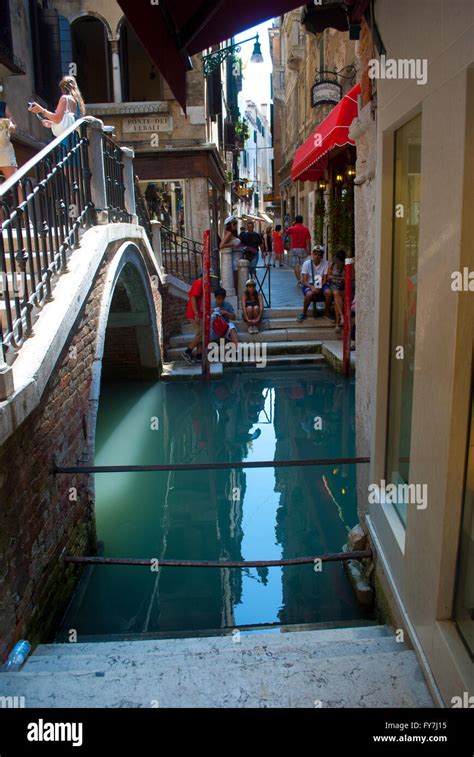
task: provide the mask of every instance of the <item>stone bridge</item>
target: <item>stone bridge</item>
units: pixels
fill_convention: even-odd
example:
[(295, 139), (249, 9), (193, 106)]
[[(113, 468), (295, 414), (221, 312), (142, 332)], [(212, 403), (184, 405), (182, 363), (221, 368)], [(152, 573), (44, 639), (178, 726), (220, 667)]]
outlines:
[[(4, 216), (0, 255), (2, 277), (0, 367), (0, 650), (1, 658), (18, 638), (28, 638), (33, 644), (49, 637), (55, 629), (78, 578), (77, 568), (61, 561), (62, 552), (81, 556), (95, 551), (94, 486), (91, 475), (54, 476), (54, 465), (74, 465), (94, 460), (95, 428), (102, 378), (154, 379), (160, 376), (164, 346), (182, 317), (186, 286), (166, 275), (144, 227), (138, 223), (135, 207), (131, 151), (112, 145), (118, 156), (119, 180), (108, 169), (101, 122), (84, 118), (82, 143), (76, 128), (67, 153), (57, 154), (59, 139), (3, 185), (0, 198)], [(63, 205), (79, 204), (70, 224), (64, 216), (51, 218), (56, 211), (58, 188), (64, 189)], [(90, 193), (74, 191), (76, 164), (90, 186)], [(47, 163), (42, 183), (31, 182), (31, 169)], [(16, 275), (25, 277), (27, 292), (15, 292), (12, 283)], [(111, 176), (120, 193), (113, 198), (110, 189)], [(9, 190), (17, 200), (13, 207), (7, 201)]]

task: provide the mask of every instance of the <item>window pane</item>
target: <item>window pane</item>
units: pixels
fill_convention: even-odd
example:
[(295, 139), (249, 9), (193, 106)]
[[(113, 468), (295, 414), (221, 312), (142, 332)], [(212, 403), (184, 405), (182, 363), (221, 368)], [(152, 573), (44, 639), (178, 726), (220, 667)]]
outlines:
[(471, 423), (466, 475), (466, 483), (462, 527), (460, 544), (458, 583), (455, 606), (455, 618), (460, 632), (470, 651), (474, 656), (474, 396), (471, 389)]
[[(396, 484), (409, 483), (409, 467), (415, 351), (418, 252), (421, 173), (421, 114), (399, 129), (395, 135), (394, 225), (392, 277), (388, 423), (386, 480)], [(399, 502), (395, 507), (404, 525), (406, 525), (406, 504)]]

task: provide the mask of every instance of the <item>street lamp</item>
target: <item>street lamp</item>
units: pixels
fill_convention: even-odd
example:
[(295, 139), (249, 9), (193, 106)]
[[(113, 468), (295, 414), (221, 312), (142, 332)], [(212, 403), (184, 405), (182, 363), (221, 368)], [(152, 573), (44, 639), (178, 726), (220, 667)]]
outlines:
[(258, 32), (254, 37), (250, 38), (224, 48), (221, 48), (207, 55), (203, 56), (203, 68), (204, 76), (209, 76), (215, 69), (219, 67), (224, 60), (231, 54), (241, 52), (241, 44), (255, 40), (253, 51), (250, 60), (253, 63), (260, 63), (264, 61), (260, 45)]

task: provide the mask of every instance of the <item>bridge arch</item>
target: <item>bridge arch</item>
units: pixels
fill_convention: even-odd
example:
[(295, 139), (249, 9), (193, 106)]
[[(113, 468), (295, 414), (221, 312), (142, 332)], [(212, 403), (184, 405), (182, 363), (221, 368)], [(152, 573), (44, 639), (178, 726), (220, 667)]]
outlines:
[(161, 357), (160, 338), (157, 320), (157, 309), (158, 291), (152, 287), (149, 274), (138, 245), (126, 241), (117, 251), (108, 268), (103, 289), (98, 319), (95, 352), (92, 367), (92, 378), (90, 392), (89, 445), (90, 459), (94, 459), (96, 422), (102, 381), (108, 378), (121, 378), (151, 380), (159, 378), (161, 370)]

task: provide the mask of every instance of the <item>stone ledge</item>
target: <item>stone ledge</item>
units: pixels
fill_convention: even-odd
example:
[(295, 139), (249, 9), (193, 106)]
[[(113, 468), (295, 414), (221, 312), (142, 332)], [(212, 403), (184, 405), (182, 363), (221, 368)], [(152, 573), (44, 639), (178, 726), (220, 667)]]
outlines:
[[(322, 347), (322, 353), (331, 367), (340, 372), (342, 372), (343, 349), (343, 344), (342, 340), (338, 341), (334, 340), (335, 341), (324, 341)], [(351, 370), (355, 371), (356, 359), (355, 351), (351, 351), (350, 362)]]
[(145, 250), (146, 263), (150, 271), (157, 274), (154, 256), (145, 232), (141, 226), (124, 223), (118, 223), (92, 227), (83, 234), (80, 246), (71, 256), (67, 272), (60, 277), (54, 291), (54, 299), (44, 306), (35, 325), (33, 334), (22, 347), (12, 368), (15, 389), (11, 397), (0, 403), (0, 444), (4, 443), (39, 404), (44, 390), (77, 319), (90, 293), (97, 272), (111, 242), (141, 242), (141, 251)]

